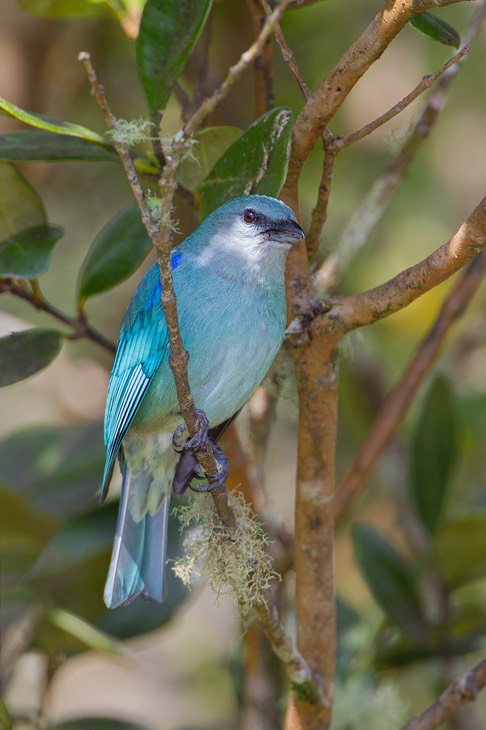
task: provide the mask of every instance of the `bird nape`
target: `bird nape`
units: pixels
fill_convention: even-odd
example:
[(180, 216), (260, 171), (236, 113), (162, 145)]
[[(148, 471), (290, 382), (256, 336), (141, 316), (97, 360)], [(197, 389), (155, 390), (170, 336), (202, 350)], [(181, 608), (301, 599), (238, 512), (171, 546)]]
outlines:
[[(190, 355), (188, 370), (190, 386), (203, 426), (207, 418), (208, 437), (215, 443), (262, 381), (282, 344), (286, 322), (286, 311), (284, 275), (287, 256), (292, 246), (304, 238), (304, 233), (291, 209), (277, 199), (258, 195), (250, 195), (230, 200), (212, 213), (172, 254), (173, 280), (182, 339)], [(104, 598), (109, 609), (127, 604), (138, 596), (160, 602), (164, 599), (164, 574), (170, 494), (173, 485), (176, 494), (182, 494), (197, 474), (196, 443), (186, 442), (176, 451), (173, 444), (173, 433), (180, 433), (182, 420), (169, 361), (170, 345), (161, 299), (159, 268), (156, 264), (145, 276), (135, 292), (123, 320), (108, 389), (104, 431), (106, 455), (102, 494), (106, 495), (116, 459), (123, 476), (117, 527)], [(217, 458), (222, 467), (228, 462), (218, 447)]]

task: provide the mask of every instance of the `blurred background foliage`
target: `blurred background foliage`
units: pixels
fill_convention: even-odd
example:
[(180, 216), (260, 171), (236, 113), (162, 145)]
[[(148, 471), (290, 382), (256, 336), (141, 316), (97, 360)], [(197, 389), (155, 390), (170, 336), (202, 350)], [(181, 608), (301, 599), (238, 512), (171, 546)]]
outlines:
[[(42, 327), (19, 344), (31, 353), (22, 366), (15, 341), (1, 349), (4, 383), (23, 366), (23, 378), (38, 369), (34, 356), (52, 364), (31, 378), (0, 392), (0, 526), (2, 646), (0, 728), (44, 727), (69, 730), (237, 728), (241, 710), (244, 651), (236, 609), (228, 599), (217, 604), (203, 587), (189, 594), (169, 570), (168, 598), (162, 607), (138, 602), (108, 613), (101, 599), (116, 521), (116, 497), (100, 508), (97, 501), (103, 458), (101, 422), (111, 357), (107, 349), (87, 340), (61, 343), (59, 323), (22, 300), (1, 296), (0, 335)], [(391, 717), (418, 711), (484, 650), (486, 622), (486, 501), (483, 447), (486, 436), (486, 331), (483, 318), (485, 292), (480, 290), (467, 314), (455, 328), (433, 372), (373, 474), (367, 490), (337, 533), (338, 632), (339, 636), (336, 728), (393, 728)], [(2, 198), (12, 205), (19, 190), (32, 201), (23, 227), (58, 223), (66, 234), (50, 224), (38, 268), (25, 278), (41, 276), (42, 293), (56, 308), (75, 318), (78, 294), (90, 322), (113, 343), (133, 288), (154, 257), (151, 253), (136, 273), (114, 288), (96, 271), (103, 254), (109, 262), (111, 242), (123, 230), (128, 249), (116, 259), (122, 280), (150, 250), (133, 210), (129, 186), (110, 152), (99, 148), (99, 161), (19, 163), (20, 176), (2, 163)], [(80, 124), (103, 135), (104, 128), (76, 54), (89, 50), (117, 116), (128, 119), (148, 117), (136, 68), (134, 38), (144, 0), (3, 0), (0, 30), (0, 95), (20, 108)], [(450, 237), (484, 194), (486, 104), (483, 36), (475, 43), (433, 133), (365, 247), (347, 268), (338, 291), (349, 294), (378, 284), (423, 257)], [(451, 282), (446, 282), (404, 311), (351, 337), (341, 356), (338, 470), (342, 476), (370, 427), (382, 401), (434, 319)], [(381, 114), (447, 58), (448, 48), (407, 27), (354, 90), (330, 126), (343, 136)], [(381, 2), (327, 0), (287, 13), (282, 26), (309, 87), (314, 88), (378, 10)], [(328, 218), (319, 257), (332, 250), (347, 221), (406, 134), (424, 102), (419, 100), (393, 121), (341, 155), (336, 166)], [(211, 43), (206, 88), (213, 88), (253, 38), (246, 3), (217, 0), (212, 10), (210, 39), (203, 33), (185, 68), (179, 86), (190, 95), (197, 89), (205, 43)], [(269, 505), (288, 526), (292, 525), (296, 406), (291, 375), (271, 438), (266, 483)], [(252, 75), (249, 71), (208, 121), (221, 126), (228, 145), (255, 120)], [(274, 56), (274, 103), (299, 111), (302, 99), (277, 51)], [(308, 224), (321, 174), (321, 153), (316, 148), (305, 167), (301, 190), (302, 219)], [(181, 240), (198, 224), (194, 210), (180, 194), (175, 215)], [(443, 9), (439, 15), (462, 33), (475, 9), (468, 3)], [(164, 113), (163, 134), (172, 135), (180, 126), (180, 105), (173, 94)], [(480, 729), (485, 701), (463, 712), (454, 728)], [(374, 687), (390, 684), (397, 690), (379, 693), (377, 705), (362, 709)], [(179, 554), (182, 541), (175, 518), (171, 527), (171, 556)], [(2, 134), (21, 128), (17, 120), (0, 116)], [(185, 169), (187, 189), (196, 188), (192, 176), (202, 172)], [(248, 440), (244, 416), (239, 424), (243, 440)], [(286, 576), (289, 607), (292, 575)], [(41, 335), (44, 351), (32, 339)]]

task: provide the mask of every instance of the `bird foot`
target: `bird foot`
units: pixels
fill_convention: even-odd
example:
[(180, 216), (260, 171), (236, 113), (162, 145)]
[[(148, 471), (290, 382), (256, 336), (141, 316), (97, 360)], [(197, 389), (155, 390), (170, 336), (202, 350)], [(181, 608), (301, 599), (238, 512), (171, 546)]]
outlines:
[(199, 421), (199, 432), (193, 437), (181, 442), (181, 438), (186, 429), (185, 423), (180, 424), (176, 429), (172, 438), (173, 449), (178, 453), (185, 451), (190, 451), (195, 452), (201, 449), (201, 448), (207, 439), (209, 430), (209, 422), (203, 410), (196, 409), (196, 413)]
[(200, 472), (197, 474), (193, 471), (193, 475), (197, 480), (207, 479), (208, 484), (200, 487), (194, 487), (189, 485), (192, 491), (206, 493), (225, 486), (229, 471), (229, 460), (219, 446), (215, 442), (211, 441), (213, 447), (214, 453), (218, 467), (218, 471), (216, 475), (208, 477)]

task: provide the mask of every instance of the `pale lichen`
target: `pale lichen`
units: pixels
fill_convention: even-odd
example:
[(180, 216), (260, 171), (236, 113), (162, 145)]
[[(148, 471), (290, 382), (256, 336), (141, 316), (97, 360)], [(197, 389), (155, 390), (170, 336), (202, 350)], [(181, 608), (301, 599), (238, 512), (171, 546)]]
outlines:
[(361, 730), (399, 730), (405, 723), (409, 710), (409, 705), (401, 696), (395, 685), (391, 684), (381, 684), (376, 687), (365, 678), (359, 678), (342, 685), (338, 684), (333, 715), (332, 730), (349, 730), (353, 728)]
[(133, 120), (127, 120), (119, 118), (115, 121), (115, 126), (106, 133), (109, 138), (114, 142), (131, 146), (155, 139), (152, 135), (155, 126), (151, 121), (140, 118)]
[(230, 594), (239, 606), (243, 617), (247, 616), (253, 606), (263, 602), (262, 591), (268, 588), (273, 580), (280, 579), (279, 575), (273, 570), (270, 557), (267, 552), (268, 539), (260, 523), (241, 493), (233, 492), (228, 495), (237, 519), (237, 526), (235, 531), (225, 527), (216, 510), (211, 496), (207, 494), (200, 494), (187, 505), (176, 509), (181, 525), (181, 530), (196, 525), (188, 534), (184, 542), (185, 556), (177, 560), (172, 569), (185, 585), (189, 585), (200, 578), (206, 578), (217, 597)]

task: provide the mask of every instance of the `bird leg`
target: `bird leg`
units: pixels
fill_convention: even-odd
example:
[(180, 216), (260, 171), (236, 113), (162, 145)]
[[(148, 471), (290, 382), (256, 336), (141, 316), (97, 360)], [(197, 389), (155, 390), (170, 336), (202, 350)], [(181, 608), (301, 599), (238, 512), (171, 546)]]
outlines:
[(180, 424), (176, 429), (172, 438), (173, 449), (178, 453), (185, 451), (190, 451), (195, 452), (201, 449), (207, 439), (209, 430), (209, 423), (204, 411), (196, 408), (196, 413), (198, 417), (199, 425), (199, 429), (195, 436), (182, 442), (181, 438), (186, 428), (185, 423)]
[(199, 473), (193, 472), (193, 476), (197, 479), (201, 479), (206, 478), (208, 482), (208, 486), (194, 487), (189, 484), (190, 490), (197, 492), (210, 492), (225, 485), (229, 471), (229, 461), (228, 459), (222, 450), (213, 439), (210, 439), (213, 449), (216, 462), (218, 466), (218, 471), (216, 475), (210, 476), (204, 475), (203, 477), (199, 471)]

